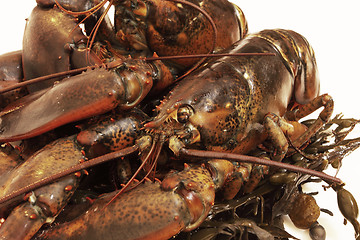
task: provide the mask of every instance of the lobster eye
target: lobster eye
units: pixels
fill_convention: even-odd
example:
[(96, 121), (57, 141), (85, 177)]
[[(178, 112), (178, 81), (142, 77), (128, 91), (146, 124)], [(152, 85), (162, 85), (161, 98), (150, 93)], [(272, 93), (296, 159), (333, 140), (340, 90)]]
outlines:
[(186, 105), (179, 107), (178, 111), (177, 112), (177, 120), (181, 123), (186, 123), (191, 115), (193, 114), (193, 110), (190, 106)]

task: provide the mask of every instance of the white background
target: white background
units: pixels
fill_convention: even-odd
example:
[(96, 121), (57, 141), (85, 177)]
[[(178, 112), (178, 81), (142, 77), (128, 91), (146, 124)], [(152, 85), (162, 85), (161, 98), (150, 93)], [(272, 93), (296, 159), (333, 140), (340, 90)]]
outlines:
[[(360, 79), (359, 75), (360, 41), (360, 14), (358, 14), (358, 1), (346, 0), (342, 1), (320, 0), (315, 1), (309, 0), (296, 1), (282, 0), (260, 0), (256, 1), (250, 0), (234, 0), (243, 10), (248, 21), (250, 32), (256, 32), (263, 29), (282, 28), (295, 30), (305, 36), (314, 48), (316, 56), (321, 79), (321, 93), (328, 93), (333, 96), (335, 103), (335, 113), (344, 113), (345, 117), (360, 118), (360, 114), (358, 105), (360, 96), (359, 87)], [(11, 51), (21, 49), (22, 36), (25, 22), (35, 4), (35, 0), (18, 0), (16, 1), (2, 1), (0, 8), (0, 27), (1, 31), (0, 46), (0, 54)], [(345, 228), (342, 224), (343, 219), (337, 209), (336, 196), (331, 189), (315, 197), (321, 208), (327, 208), (333, 211), (335, 216), (331, 217), (326, 214), (321, 214), (319, 221), (327, 230), (327, 240), (354, 239), (353, 227), (349, 223)], [(357, 184), (360, 180), (360, 149), (346, 158), (338, 176), (347, 184), (347, 188), (352, 192), (358, 201), (360, 201), (359, 187)], [(292, 233), (300, 239), (310, 239), (305, 231), (295, 229)], [(306, 190), (310, 191), (317, 190), (323, 192), (322, 187), (316, 188), (311, 187)], [(360, 136), (360, 131), (356, 131), (355, 136)]]

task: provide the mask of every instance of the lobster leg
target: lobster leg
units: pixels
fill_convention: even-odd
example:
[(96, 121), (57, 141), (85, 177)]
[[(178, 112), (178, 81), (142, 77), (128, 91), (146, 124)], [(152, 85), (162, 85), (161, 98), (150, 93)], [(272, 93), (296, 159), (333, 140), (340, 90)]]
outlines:
[[(232, 173), (230, 176), (228, 176), (223, 187), (221, 188), (220, 195), (225, 199), (230, 200), (228, 199), (233, 199), (242, 187), (247, 185), (247, 183), (251, 178), (250, 174), (252, 171), (253, 167), (251, 164), (245, 163), (240, 163), (234, 162), (228, 167), (233, 168)], [(216, 165), (220, 164), (225, 165), (225, 162), (231, 163), (229, 161), (225, 160), (217, 160), (211, 162), (212, 165), (216, 164)], [(245, 185), (243, 184), (246, 183)]]
[(325, 108), (320, 112), (319, 116), (313, 124), (309, 128), (309, 129), (300, 136), (294, 141), (292, 143), (295, 147), (299, 147), (309, 140), (311, 136), (319, 130), (324, 124), (328, 122), (333, 112), (334, 104), (332, 97), (327, 94), (319, 96), (314, 99), (310, 102), (304, 105), (301, 105), (296, 109), (286, 114), (285, 117), (292, 121), (296, 121), (306, 116), (315, 111), (321, 107)]
[[(304, 105), (300, 105), (296, 110), (290, 112), (286, 115), (290, 120), (283, 118), (271, 113), (266, 115), (264, 121), (264, 126), (268, 134), (269, 138), (275, 149), (272, 159), (276, 161), (281, 161), (288, 152), (288, 141), (285, 134), (292, 140), (293, 138), (292, 144), (296, 147), (300, 147), (307, 141), (329, 120), (333, 110), (333, 99), (328, 95), (327, 94), (319, 96), (310, 102)], [(269, 173), (269, 167), (260, 165), (255, 165), (251, 173), (250, 179), (244, 188), (244, 192), (250, 192), (257, 186), (263, 175)], [(300, 119), (308, 115), (321, 107), (324, 107), (318, 118), (308, 129), (303, 125), (297, 122)]]
[[(272, 159), (279, 160), (283, 159), (285, 155), (288, 151), (288, 142), (285, 136), (285, 134), (289, 137), (294, 147), (301, 147), (305, 143), (329, 120), (333, 111), (333, 100), (329, 95), (325, 94), (315, 98), (310, 102), (304, 105), (300, 105), (299, 107), (292, 111), (287, 112), (284, 118), (279, 117), (272, 113), (267, 114), (264, 120), (264, 125), (270, 139), (274, 146), (276, 151)], [(308, 115), (321, 107), (325, 107), (324, 108), (317, 119), (308, 129), (297, 121), (302, 118)]]

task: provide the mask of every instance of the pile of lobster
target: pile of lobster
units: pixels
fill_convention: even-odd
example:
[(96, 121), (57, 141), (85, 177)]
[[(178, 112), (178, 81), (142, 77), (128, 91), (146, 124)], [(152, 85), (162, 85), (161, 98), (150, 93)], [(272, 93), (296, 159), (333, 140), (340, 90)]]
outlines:
[[(22, 50), (0, 56), (0, 108), (0, 176), (0, 239), (168, 239), (175, 236), (179, 239), (246, 239), (254, 237), (261, 239), (294, 238), (283, 229), (280, 216), (288, 214), (297, 227), (310, 230), (312, 239), (325, 239), (324, 229), (317, 221), (321, 210), (312, 196), (301, 191), (303, 183), (322, 180), (337, 192), (339, 207), (345, 218), (354, 225), (356, 239), (360, 233), (357, 204), (340, 179), (323, 173), (329, 164), (338, 168), (343, 157), (360, 146), (360, 139), (344, 139), (359, 121), (354, 119), (331, 118), (334, 101), (328, 94), (318, 95), (320, 86), (314, 52), (305, 38), (294, 31), (277, 29), (248, 34), (245, 16), (239, 7), (225, 0), (37, 0), (37, 5), (27, 20)], [(323, 107), (317, 119), (299, 122), (302, 118)], [(108, 11), (114, 8), (114, 18), (111, 22)]]

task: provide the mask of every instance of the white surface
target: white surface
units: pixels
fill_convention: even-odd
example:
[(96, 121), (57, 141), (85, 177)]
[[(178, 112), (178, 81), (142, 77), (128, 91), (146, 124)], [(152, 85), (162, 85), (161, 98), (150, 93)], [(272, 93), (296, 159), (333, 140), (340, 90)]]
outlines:
[[(248, 21), (250, 32), (255, 32), (263, 29), (278, 28), (292, 29), (305, 36), (314, 48), (316, 56), (321, 79), (321, 92), (331, 94), (335, 101), (335, 113), (343, 112), (345, 117), (360, 118), (359, 105), (359, 87), (360, 79), (359, 75), (360, 39), (360, 16), (358, 12), (358, 1), (343, 1), (321, 0), (314, 1), (310, 0), (295, 1), (283, 0), (260, 0), (256, 1), (248, 0), (239, 1), (234, 0), (242, 8)], [(19, 0), (15, 1), (2, 1), (0, 11), (0, 24), (1, 28), (0, 53), (21, 49), (22, 36), (26, 18), (30, 13), (35, 4), (35, 0)], [(337, 209), (336, 196), (331, 190), (324, 192), (320, 186), (317, 190), (309, 187), (308, 191), (318, 190), (323, 193), (315, 197), (321, 208), (327, 208), (333, 211), (336, 216), (332, 217), (322, 213), (319, 221), (327, 230), (327, 240), (354, 239), (353, 229), (351, 225), (343, 226), (343, 218)], [(347, 188), (352, 192), (358, 201), (360, 201), (360, 195), (357, 184), (360, 180), (360, 149), (346, 158), (338, 176), (347, 184)], [(295, 229), (292, 233), (299, 238), (304, 240), (309, 239), (307, 232)], [(360, 131), (356, 131), (356, 136), (360, 136)]]

